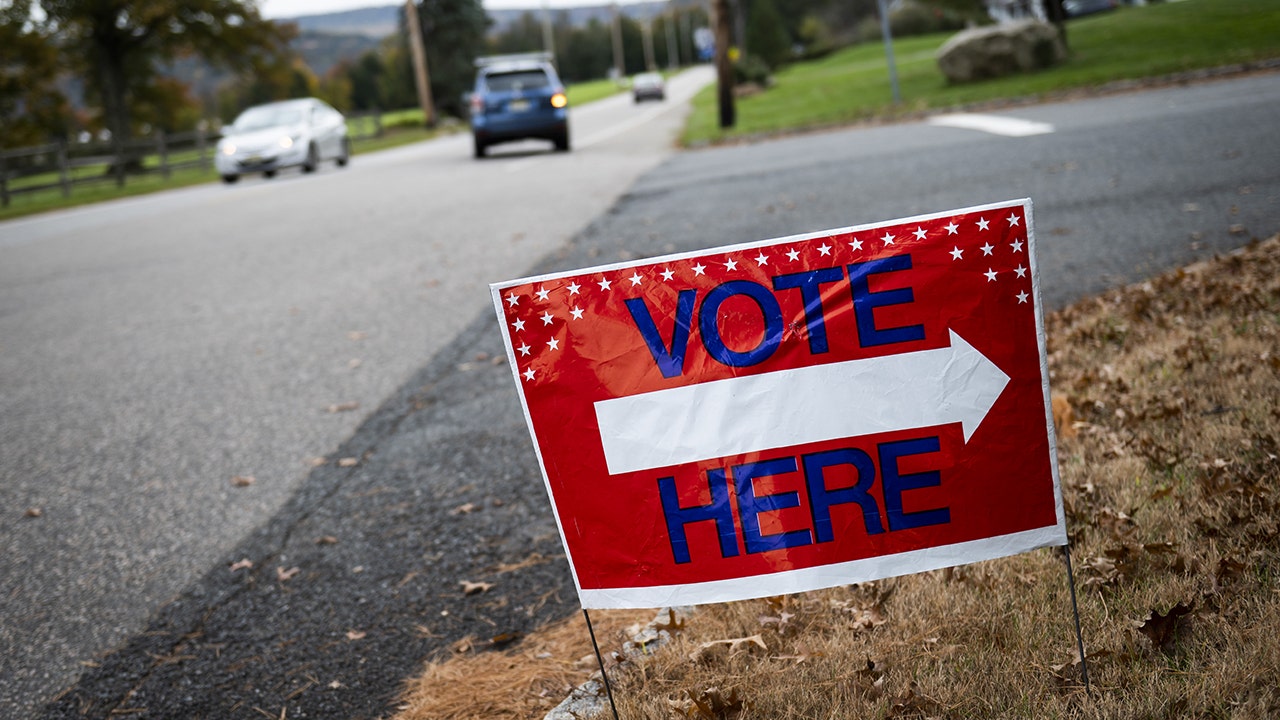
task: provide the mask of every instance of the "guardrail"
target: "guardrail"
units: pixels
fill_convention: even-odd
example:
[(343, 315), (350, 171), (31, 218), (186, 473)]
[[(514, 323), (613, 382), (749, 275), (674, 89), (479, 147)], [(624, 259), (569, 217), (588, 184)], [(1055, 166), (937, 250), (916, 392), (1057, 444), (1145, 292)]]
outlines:
[[(13, 196), (55, 190), (68, 198), (78, 186), (113, 182), (122, 188), (129, 178), (157, 174), (167, 180), (174, 171), (192, 169), (209, 172), (213, 164), (213, 156), (220, 133), (197, 130), (190, 132), (168, 134), (160, 132), (148, 137), (129, 140), (119, 150), (111, 142), (68, 143), (64, 142), (0, 151), (0, 207), (8, 208)], [(347, 115), (350, 137), (355, 141), (383, 136), (384, 130), (380, 111)]]

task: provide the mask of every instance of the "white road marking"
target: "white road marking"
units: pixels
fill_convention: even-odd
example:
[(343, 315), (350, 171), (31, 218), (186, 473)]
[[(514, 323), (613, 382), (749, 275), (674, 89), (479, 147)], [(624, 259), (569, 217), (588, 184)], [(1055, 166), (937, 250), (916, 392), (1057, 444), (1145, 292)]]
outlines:
[(1056, 130), (1052, 124), (994, 115), (959, 113), (931, 117), (928, 122), (932, 125), (974, 130), (1009, 137), (1022, 137), (1052, 133)]

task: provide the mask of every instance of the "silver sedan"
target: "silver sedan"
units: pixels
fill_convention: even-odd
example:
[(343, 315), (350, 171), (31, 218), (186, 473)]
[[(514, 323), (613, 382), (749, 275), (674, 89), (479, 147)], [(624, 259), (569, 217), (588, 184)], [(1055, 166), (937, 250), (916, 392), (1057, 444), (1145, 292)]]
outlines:
[(346, 166), (350, 156), (350, 144), (344, 115), (322, 101), (312, 98), (270, 103), (251, 107), (242, 112), (230, 126), (225, 127), (223, 137), (218, 143), (215, 159), (217, 170), (224, 182), (235, 183), (243, 173), (260, 172), (270, 179), (282, 168), (299, 166), (305, 172), (313, 172), (323, 160), (334, 160), (338, 166)]

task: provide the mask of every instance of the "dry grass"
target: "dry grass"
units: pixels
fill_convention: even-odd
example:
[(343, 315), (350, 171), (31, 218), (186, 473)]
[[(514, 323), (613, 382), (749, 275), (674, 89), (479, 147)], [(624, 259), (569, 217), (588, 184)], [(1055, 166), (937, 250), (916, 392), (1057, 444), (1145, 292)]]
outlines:
[[(1047, 319), (1053, 386), (1070, 403), (1075, 422), (1063, 429), (1059, 454), (1092, 690), (1083, 692), (1062, 555), (1049, 550), (943, 571), (781, 598), (704, 607), (688, 618), (684, 631), (664, 651), (611, 672), (621, 718), (701, 719), (903, 717), (1280, 718), (1280, 304), (1280, 237), (1238, 253), (1069, 307)], [(586, 678), (594, 664), (573, 662), (591, 651), (580, 622), (530, 637), (514, 652), (476, 655), (429, 667), (416, 692), (427, 696), (466, 693), (470, 708), (423, 704), (412, 695), (400, 720), (483, 717), (540, 718), (552, 704), (539, 696)]]

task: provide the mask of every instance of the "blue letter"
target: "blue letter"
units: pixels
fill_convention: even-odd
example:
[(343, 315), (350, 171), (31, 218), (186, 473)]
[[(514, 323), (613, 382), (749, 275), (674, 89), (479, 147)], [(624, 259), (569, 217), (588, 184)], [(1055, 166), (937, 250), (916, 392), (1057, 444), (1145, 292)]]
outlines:
[(883, 306), (912, 303), (914, 299), (911, 287), (893, 289), (874, 293), (869, 290), (868, 276), (875, 274), (910, 269), (912, 265), (910, 255), (901, 255), (848, 265), (848, 271), (851, 282), (855, 314), (858, 328), (860, 347), (867, 347), (920, 340), (926, 336), (922, 324), (879, 330), (875, 327), (874, 310)]
[[(710, 355), (720, 363), (733, 367), (746, 367), (762, 362), (772, 355), (781, 342), (784, 324), (780, 306), (768, 289), (754, 282), (743, 280), (737, 280), (724, 283), (711, 290), (703, 301), (700, 313), (700, 326), (703, 342)], [(717, 321), (720, 305), (729, 298), (739, 294), (748, 296), (758, 305), (765, 323), (765, 333), (759, 345), (747, 352), (739, 352), (729, 349), (721, 338)]]
[[(829, 542), (834, 539), (830, 511), (833, 505), (851, 503), (857, 503), (861, 508), (867, 534), (883, 533), (878, 506), (873, 498), (867, 494), (875, 480), (875, 467), (870, 456), (864, 451), (854, 448), (843, 448), (805, 455), (803, 460), (814, 524), (816, 543)], [(857, 474), (857, 482), (851, 487), (829, 490), (825, 486), (824, 473), (826, 468), (843, 464), (851, 465)]]
[(682, 367), (690, 331), (696, 292), (692, 290), (684, 290), (679, 293), (670, 349), (666, 347), (643, 299), (639, 298), (628, 299), (625, 303), (636, 325), (647, 345), (658, 367), (665, 378), (675, 377), (682, 374)]
[(721, 469), (707, 470), (708, 483), (712, 498), (710, 505), (680, 508), (674, 477), (659, 478), (658, 482), (660, 497), (674, 558), (677, 564), (687, 563), (691, 561), (684, 526), (690, 523), (714, 520), (723, 558), (738, 556), (736, 531), (725, 472)]
[(904, 456), (936, 452), (940, 449), (938, 437), (931, 437), (880, 444), (879, 449), (880, 466), (883, 483), (886, 513), (890, 530), (894, 531), (950, 523), (949, 508), (941, 508), (908, 513), (903, 512), (901, 496), (903, 491), (941, 485), (941, 477), (938, 471), (901, 475), (898, 468), (898, 459)]
[(794, 456), (734, 466), (733, 471), (736, 484), (745, 548), (748, 553), (758, 553), (773, 550), (808, 545), (813, 541), (809, 530), (794, 530), (766, 536), (761, 534), (759, 519), (760, 513), (796, 507), (800, 504), (798, 492), (785, 492), (763, 497), (756, 497), (753, 482), (757, 478), (795, 472), (797, 468)]
[(844, 276), (844, 270), (833, 267), (824, 269), (778, 276), (773, 279), (773, 286), (775, 290), (799, 288), (801, 292), (809, 338), (810, 351), (814, 354), (825, 353), (828, 349), (819, 284), (840, 281)]

